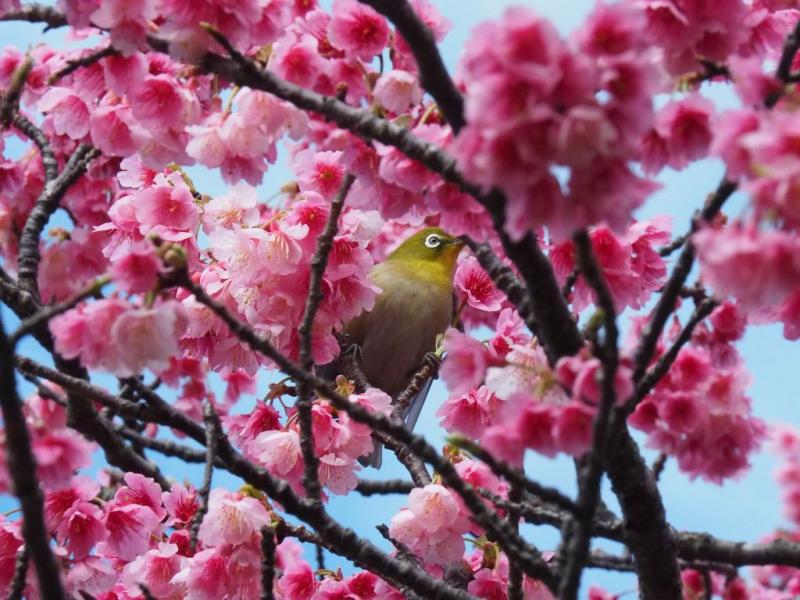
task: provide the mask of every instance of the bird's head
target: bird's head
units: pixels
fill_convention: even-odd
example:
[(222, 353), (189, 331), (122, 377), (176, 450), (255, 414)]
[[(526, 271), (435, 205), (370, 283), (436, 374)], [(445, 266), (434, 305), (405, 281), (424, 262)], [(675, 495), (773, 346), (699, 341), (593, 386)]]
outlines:
[(452, 272), (459, 253), (465, 244), (461, 239), (451, 236), (438, 227), (431, 227), (418, 231), (406, 240), (387, 257), (388, 261), (407, 260), (426, 262), (438, 265), (448, 272)]

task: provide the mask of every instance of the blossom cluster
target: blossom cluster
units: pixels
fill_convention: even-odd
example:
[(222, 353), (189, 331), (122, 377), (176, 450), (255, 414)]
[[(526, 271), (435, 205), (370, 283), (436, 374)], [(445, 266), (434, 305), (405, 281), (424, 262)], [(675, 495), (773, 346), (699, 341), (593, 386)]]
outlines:
[[(652, 392), (636, 408), (630, 419), (630, 424), (648, 434), (647, 445), (676, 458), (680, 469), (692, 477), (702, 477), (720, 484), (725, 478), (740, 476), (749, 466), (749, 458), (767, 435), (766, 423), (752, 415), (751, 399), (745, 394), (750, 378), (741, 357), (733, 344), (744, 332), (745, 320), (739, 309), (731, 303), (725, 303), (714, 310), (708, 321), (698, 327), (688, 345), (681, 349), (668, 373), (661, 379)], [(668, 333), (660, 352), (679, 334), (680, 324), (677, 319)]]

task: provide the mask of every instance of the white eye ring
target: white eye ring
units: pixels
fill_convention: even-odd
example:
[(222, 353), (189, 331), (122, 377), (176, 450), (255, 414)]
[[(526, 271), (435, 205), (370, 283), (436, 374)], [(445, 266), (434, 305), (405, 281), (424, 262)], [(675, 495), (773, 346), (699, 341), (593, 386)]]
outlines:
[(434, 234), (430, 234), (430, 235), (426, 237), (425, 242), (426, 247), (431, 248), (437, 248), (441, 243), (441, 239), (438, 235)]

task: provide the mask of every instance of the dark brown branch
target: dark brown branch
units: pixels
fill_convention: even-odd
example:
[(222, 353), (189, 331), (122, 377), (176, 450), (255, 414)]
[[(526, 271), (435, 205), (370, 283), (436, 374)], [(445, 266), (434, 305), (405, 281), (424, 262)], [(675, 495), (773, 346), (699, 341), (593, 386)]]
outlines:
[(639, 580), (641, 597), (645, 600), (679, 600), (682, 596), (680, 575), (674, 539), (667, 521), (664, 506), (655, 481), (628, 430), (624, 419), (617, 419), (609, 439), (615, 440), (609, 447), (607, 471), (614, 492), (619, 500), (624, 515), (625, 543), (633, 553)]
[(65, 66), (51, 75), (48, 80), (48, 84), (52, 85), (61, 79), (71, 74), (80, 69), (91, 65), (107, 57), (114, 56), (120, 52), (110, 45), (100, 49), (92, 51), (78, 58), (71, 59), (67, 60)]
[(23, 133), (36, 145), (40, 152), (42, 162), (45, 176), (45, 184), (55, 179), (58, 174), (58, 162), (53, 151), (49, 140), (42, 130), (21, 114), (17, 112), (13, 114), (12, 121), (17, 130)]
[[(516, 564), (509, 563), (509, 574), (507, 590), (507, 596), (508, 600), (523, 600), (524, 596), (523, 585), (523, 576), (522, 572)], [(518, 531), (521, 513), (517, 508), (509, 508), (507, 520), (514, 529)], [(514, 503), (518, 503), (523, 498), (523, 491), (517, 484), (512, 484), (509, 491), (509, 500)]]
[(22, 545), (18, 551), (15, 563), (14, 574), (9, 586), (9, 590), (7, 600), (22, 600), (27, 579), (29, 556), (26, 546)]
[(261, 596), (261, 600), (274, 600), (273, 585), (275, 574), (275, 560), (276, 546), (273, 528), (266, 526), (261, 529)]
[(437, 47), (433, 32), (423, 23), (407, 0), (359, 0), (372, 7), (390, 20), (408, 44), (416, 60), (419, 71), (421, 85), (434, 98), (440, 111), (451, 127), (455, 134), (466, 124), (464, 116), (464, 101), (460, 93), (456, 88), (445, 66)]
[(397, 397), (393, 402), (392, 413), (394, 418), (403, 418), (411, 403), (428, 380), (436, 376), (439, 366), (432, 361), (425, 361), (413, 375), (408, 382), (407, 386)]
[(8, 471), (13, 485), (13, 491), (19, 500), (23, 515), (22, 532), (24, 543), (30, 554), (37, 576), (42, 597), (54, 600), (66, 599), (61, 582), (58, 565), (49, 545), (49, 535), (45, 524), (43, 503), (44, 497), (37, 478), (37, 466), (31, 447), (31, 441), (22, 407), (22, 403), (17, 391), (13, 355), (3, 324), (0, 321), (0, 403), (5, 429), (6, 459)]
[(23, 61), (15, 70), (12, 74), (8, 85), (4, 92), (0, 97), (0, 131), (4, 130), (8, 125), (11, 120), (12, 115), (17, 109), (17, 105), (28, 76), (32, 68), (32, 60), (28, 54)]
[(612, 409), (616, 401), (615, 380), (618, 364), (618, 334), (614, 302), (602, 271), (595, 257), (588, 234), (585, 230), (576, 234), (573, 239), (575, 245), (578, 268), (585, 279), (595, 292), (597, 305), (603, 313), (604, 337), (601, 356), (602, 367), (601, 380), (602, 399), (594, 422), (592, 446), (579, 471), (579, 491), (576, 510), (568, 528), (559, 562), (565, 565), (560, 579), (559, 600), (577, 599), (581, 576), (590, 548), (592, 522), (600, 499), (600, 485), (607, 453), (608, 428)]
[(10, 11), (4, 14), (0, 15), (0, 21), (25, 21), (33, 23), (47, 23), (47, 29), (64, 27), (68, 24), (65, 16), (52, 7), (34, 3), (23, 6), (20, 10), (14, 11)]
[[(309, 372), (313, 368), (312, 347), (312, 335), (316, 313), (324, 297), (321, 288), (330, 253), (338, 227), (338, 223), (347, 195), (355, 180), (354, 176), (347, 174), (331, 205), (327, 221), (323, 230), (316, 241), (316, 249), (310, 265), (309, 289), (299, 330), (300, 347), (299, 354), (301, 368)], [(312, 388), (306, 383), (299, 380), (297, 405), (301, 447), (304, 464), (304, 473), (302, 482), (307, 495), (312, 502), (321, 503), (322, 487), (320, 483), (318, 471), (319, 461), (314, 448), (312, 413)]]
[[(798, 21), (792, 31), (786, 38), (784, 42), (782, 53), (776, 72), (776, 78), (785, 84), (789, 84), (793, 79), (793, 75), (791, 69), (795, 56), (800, 48), (800, 21)], [(770, 109), (776, 105), (782, 94), (780, 93), (774, 93), (767, 96), (765, 100), (765, 106)]]
[(356, 488), (357, 492), (365, 496), (396, 494), (408, 494), (415, 486), (411, 481), (399, 480), (374, 481), (370, 480), (360, 480)]
[(189, 543), (190, 551), (194, 552), (197, 542), (197, 538), (201, 524), (208, 510), (214, 467), (217, 459), (217, 441), (222, 433), (219, 429), (219, 421), (211, 401), (207, 400), (204, 407), (204, 419), (206, 444), (204, 477), (202, 486), (198, 491), (198, 507), (193, 517), (190, 527), (190, 538)]
[(416, 487), (423, 487), (430, 484), (432, 480), (431, 476), (422, 460), (415, 454), (413, 450), (406, 445), (399, 442), (392, 436), (384, 432), (374, 432), (373, 436), (377, 439), (387, 448), (394, 452), (398, 460), (407, 470), (413, 482)]
[(38, 300), (38, 287), (37, 278), (40, 259), (40, 235), (51, 215), (58, 207), (62, 197), (67, 190), (86, 170), (89, 164), (98, 154), (97, 150), (86, 144), (81, 144), (72, 155), (61, 173), (53, 180), (48, 182), (35, 204), (25, 224), (19, 243), (19, 256), (18, 277), (20, 287)]

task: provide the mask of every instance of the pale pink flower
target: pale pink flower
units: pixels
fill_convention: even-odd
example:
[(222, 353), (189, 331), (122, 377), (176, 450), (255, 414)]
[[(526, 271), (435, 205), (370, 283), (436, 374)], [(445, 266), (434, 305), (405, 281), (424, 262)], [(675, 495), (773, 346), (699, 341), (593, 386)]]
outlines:
[(423, 93), (418, 80), (416, 76), (406, 71), (395, 69), (381, 75), (377, 81), (373, 90), (374, 99), (382, 106), (393, 113), (401, 114), (407, 112), (409, 108), (420, 103), (422, 99)]
[(179, 585), (188, 592), (188, 598), (195, 600), (213, 600), (226, 597), (231, 580), (228, 570), (228, 558), (222, 554), (218, 548), (210, 548), (198, 552), (182, 565), (181, 571), (175, 574), (171, 581), (172, 584)]
[(170, 358), (179, 352), (179, 341), (187, 323), (187, 317), (181, 303), (174, 301), (158, 303), (154, 308), (129, 310), (119, 316), (107, 334), (117, 349), (119, 362), (112, 370), (116, 375), (125, 377), (139, 374), (146, 368), (156, 371), (164, 369), (168, 364)]
[(131, 245), (124, 249), (120, 247), (111, 258), (112, 265), (110, 271), (111, 277), (119, 288), (131, 294), (145, 293), (154, 289), (158, 282), (159, 275), (164, 269), (160, 259), (156, 256), (154, 246), (150, 243), (141, 241)]
[(102, 554), (110, 555), (125, 561), (130, 561), (143, 554), (151, 545), (151, 533), (158, 525), (160, 520), (153, 511), (146, 507), (138, 504), (122, 505), (113, 503), (108, 506), (105, 518), (105, 525), (109, 537), (100, 545), (99, 550)]
[(181, 591), (181, 585), (172, 582), (181, 567), (181, 558), (178, 554), (178, 545), (161, 542), (156, 549), (152, 549), (128, 563), (120, 575), (119, 582), (126, 590), (130, 596), (137, 597), (142, 595), (139, 585), (144, 584), (155, 597), (166, 599), (177, 598)]
[(38, 110), (49, 114), (53, 120), (53, 128), (58, 135), (65, 135), (75, 140), (80, 140), (89, 133), (90, 125), (89, 110), (85, 102), (80, 96), (70, 89), (62, 87), (51, 87), (42, 97), (37, 104)]
[(218, 488), (211, 492), (208, 512), (200, 526), (199, 539), (205, 544), (211, 546), (226, 544), (236, 545), (245, 543), (252, 539), (270, 520), (266, 510), (261, 502), (254, 498), (232, 493)]

